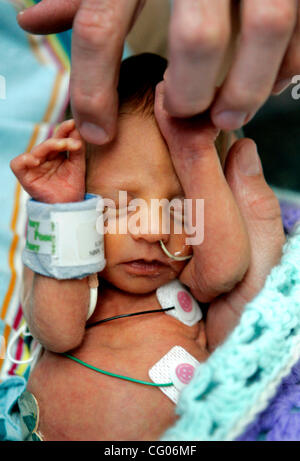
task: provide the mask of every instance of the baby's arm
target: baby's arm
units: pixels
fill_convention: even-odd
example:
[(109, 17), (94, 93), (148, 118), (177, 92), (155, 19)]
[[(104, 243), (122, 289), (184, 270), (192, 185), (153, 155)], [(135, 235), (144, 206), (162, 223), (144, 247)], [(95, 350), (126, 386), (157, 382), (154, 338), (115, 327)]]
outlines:
[[(70, 280), (58, 280), (35, 273), (28, 268), (24, 266), (24, 283), (22, 300), (24, 315), (32, 335), (47, 349), (61, 354), (76, 347), (82, 342), (89, 304), (89, 288), (87, 278)], [(85, 154), (83, 144), (77, 131), (73, 120), (69, 120), (60, 126), (54, 137), (37, 146), (29, 153), (22, 154), (11, 161), (10, 167), (26, 191), (35, 199), (42, 202), (51, 203), (74, 202), (83, 200), (85, 193)], [(67, 158), (65, 151), (69, 151), (69, 158)]]

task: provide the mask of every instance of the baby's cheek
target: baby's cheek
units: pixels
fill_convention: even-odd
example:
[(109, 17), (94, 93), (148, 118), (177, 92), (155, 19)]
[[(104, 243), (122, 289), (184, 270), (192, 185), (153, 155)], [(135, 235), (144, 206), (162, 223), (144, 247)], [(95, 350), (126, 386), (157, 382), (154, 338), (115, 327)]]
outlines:
[(124, 249), (126, 254), (126, 247), (127, 249), (126, 241), (128, 237), (126, 235), (114, 234), (108, 232), (104, 234), (104, 246), (105, 256), (107, 264), (107, 267), (117, 264), (126, 257), (125, 255), (122, 259), (122, 254), (124, 254)]

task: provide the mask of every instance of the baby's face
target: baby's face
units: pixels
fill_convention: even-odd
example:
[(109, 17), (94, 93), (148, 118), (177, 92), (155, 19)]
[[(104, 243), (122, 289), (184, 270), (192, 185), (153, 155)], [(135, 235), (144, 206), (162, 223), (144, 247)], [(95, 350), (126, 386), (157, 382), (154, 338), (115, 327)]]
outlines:
[[(105, 245), (106, 268), (101, 272), (100, 276), (120, 289), (132, 293), (148, 293), (177, 277), (185, 266), (186, 262), (177, 262), (165, 255), (159, 244), (162, 239), (170, 253), (185, 256), (191, 253), (191, 249), (185, 245), (186, 236), (183, 231), (178, 235), (178, 229), (174, 232), (174, 221), (179, 217), (170, 213), (170, 230), (163, 229), (163, 213), (162, 208), (156, 217), (151, 214), (151, 199), (166, 199), (170, 201), (175, 198), (184, 200), (184, 194), (180, 183), (174, 169), (167, 147), (161, 135), (154, 118), (135, 114), (127, 114), (119, 117), (117, 137), (113, 142), (105, 146), (92, 146), (87, 165), (87, 192), (101, 195), (105, 199), (110, 199), (116, 204), (117, 212), (112, 222), (116, 222), (116, 233), (105, 233), (104, 241)], [(127, 209), (126, 207), (133, 199), (142, 199), (147, 206), (141, 214), (141, 208)], [(124, 208), (119, 207), (119, 191), (127, 192), (127, 203)], [(142, 222), (147, 226), (141, 227), (141, 221), (138, 217), (148, 218), (149, 223), (156, 219), (154, 231), (147, 224), (147, 220)], [(123, 226), (121, 234), (118, 225)], [(108, 213), (114, 216), (111, 212), (108, 205)], [(126, 228), (126, 233), (124, 233), (124, 221)]]

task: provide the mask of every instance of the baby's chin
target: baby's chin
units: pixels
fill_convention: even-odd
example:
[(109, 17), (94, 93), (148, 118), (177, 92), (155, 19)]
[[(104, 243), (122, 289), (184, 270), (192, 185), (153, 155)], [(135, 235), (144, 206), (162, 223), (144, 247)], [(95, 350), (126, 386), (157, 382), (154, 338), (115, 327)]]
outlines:
[(107, 281), (118, 289), (131, 294), (147, 294), (151, 293), (161, 286), (165, 285), (175, 279), (178, 275), (170, 273), (162, 275), (156, 277), (144, 276), (131, 276), (127, 275), (121, 276), (117, 276), (117, 274), (107, 273), (105, 270), (98, 275), (103, 279)]

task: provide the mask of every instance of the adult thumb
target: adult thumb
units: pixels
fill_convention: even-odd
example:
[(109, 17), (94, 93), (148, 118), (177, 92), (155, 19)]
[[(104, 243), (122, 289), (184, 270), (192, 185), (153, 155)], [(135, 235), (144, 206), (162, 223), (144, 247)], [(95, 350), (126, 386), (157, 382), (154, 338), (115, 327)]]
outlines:
[(246, 304), (254, 298), (263, 287), (266, 279), (273, 267), (278, 264), (282, 254), (282, 249), (285, 239), (279, 202), (275, 194), (265, 180), (262, 166), (255, 143), (249, 139), (245, 139), (235, 142), (228, 155), (225, 166), (225, 175), (246, 225), (250, 243), (250, 262), (248, 270), (243, 280), (229, 293), (219, 297), (209, 306), (206, 324), (208, 347), (212, 350), (224, 341), (237, 324)]
[[(225, 166), (225, 175), (241, 213), (245, 221), (250, 241), (251, 251), (251, 260), (249, 269), (247, 275), (252, 287), (252, 291), (256, 292), (262, 288), (266, 278), (273, 266), (278, 263), (282, 253), (282, 247), (285, 241), (285, 238), (279, 202), (275, 194), (265, 179), (261, 162), (257, 150), (256, 144), (251, 139), (243, 139), (236, 142), (230, 150)], [(250, 291), (247, 297), (251, 299), (252, 295)]]

